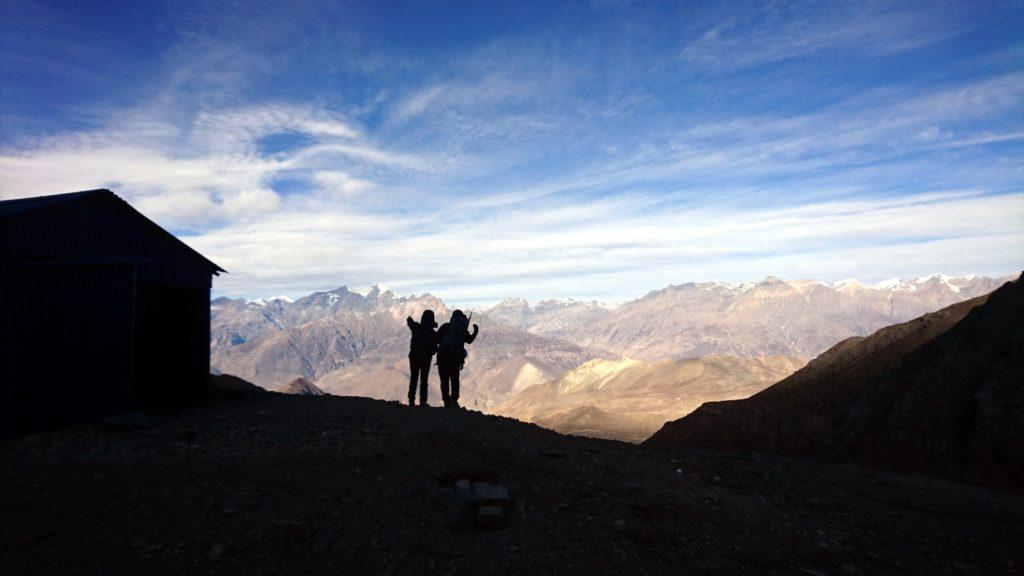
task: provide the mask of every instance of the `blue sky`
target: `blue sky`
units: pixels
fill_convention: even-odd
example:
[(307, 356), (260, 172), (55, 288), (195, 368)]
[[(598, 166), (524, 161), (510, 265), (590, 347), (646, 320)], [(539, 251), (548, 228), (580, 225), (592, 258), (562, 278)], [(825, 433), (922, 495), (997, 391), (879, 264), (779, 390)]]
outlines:
[(216, 281), (215, 293), (236, 296), (300, 295), (316, 290), (384, 283), (400, 293), (431, 292), (455, 303), (490, 302), (507, 296), (624, 299), (673, 283), (707, 280), (742, 281), (767, 277), (876, 280), (933, 273), (1003, 275), (1024, 269), (1024, 2), (647, 3), (610, 0), (578, 3), (292, 2), (43, 3), (0, 0), (0, 199), (107, 186), (231, 272)]

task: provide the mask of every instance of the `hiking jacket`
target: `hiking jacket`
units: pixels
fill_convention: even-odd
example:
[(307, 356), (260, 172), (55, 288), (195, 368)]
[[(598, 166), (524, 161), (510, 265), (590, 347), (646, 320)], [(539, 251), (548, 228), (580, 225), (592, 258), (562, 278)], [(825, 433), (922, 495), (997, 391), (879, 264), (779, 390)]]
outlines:
[[(467, 329), (463, 340), (463, 344), (471, 344), (477, 336), (479, 331), (478, 327), (475, 324), (472, 333)], [(436, 334), (436, 341), (441, 342), (450, 327), (450, 323), (445, 322), (438, 330)], [(464, 347), (460, 344), (458, 351), (464, 352)]]
[(412, 358), (428, 359), (435, 354), (437, 347), (438, 339), (432, 325), (428, 324), (424, 324), (414, 321), (411, 317), (407, 319), (407, 324), (412, 333), (409, 355)]

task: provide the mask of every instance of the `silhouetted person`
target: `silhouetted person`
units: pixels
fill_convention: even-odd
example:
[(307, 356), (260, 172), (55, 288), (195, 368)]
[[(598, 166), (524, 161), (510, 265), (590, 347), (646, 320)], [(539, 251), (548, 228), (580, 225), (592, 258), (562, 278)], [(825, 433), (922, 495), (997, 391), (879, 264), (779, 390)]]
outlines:
[(407, 317), (407, 324), (412, 333), (409, 353), (410, 381), (408, 393), (408, 402), (410, 406), (414, 405), (417, 381), (419, 382), (419, 397), (421, 406), (427, 406), (427, 394), (428, 378), (431, 366), (431, 361), (437, 347), (437, 335), (434, 330), (437, 326), (433, 310), (425, 310), (421, 316), (420, 322), (415, 322), (411, 317)]
[(450, 321), (441, 326), (437, 333), (437, 363), (441, 384), (442, 398), (446, 407), (457, 409), (460, 392), (460, 372), (464, 364), (467, 354), (464, 345), (474, 341), (479, 331), (478, 325), (474, 324), (472, 334), (468, 330), (469, 320), (461, 310), (455, 310), (452, 314)]

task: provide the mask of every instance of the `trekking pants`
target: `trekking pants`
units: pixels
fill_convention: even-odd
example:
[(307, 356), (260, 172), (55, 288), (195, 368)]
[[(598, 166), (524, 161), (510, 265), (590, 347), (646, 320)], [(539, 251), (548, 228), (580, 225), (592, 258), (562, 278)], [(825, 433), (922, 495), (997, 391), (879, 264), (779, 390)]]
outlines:
[(408, 394), (408, 398), (411, 404), (415, 399), (417, 382), (419, 382), (419, 394), (420, 404), (427, 404), (427, 399), (428, 379), (431, 366), (432, 357), (425, 357), (427, 358), (409, 356), (410, 374), (410, 380)]
[(440, 357), (438, 360), (438, 369), (443, 402), (446, 407), (453, 403), (457, 404), (460, 392), (460, 367), (458, 362), (446, 361)]

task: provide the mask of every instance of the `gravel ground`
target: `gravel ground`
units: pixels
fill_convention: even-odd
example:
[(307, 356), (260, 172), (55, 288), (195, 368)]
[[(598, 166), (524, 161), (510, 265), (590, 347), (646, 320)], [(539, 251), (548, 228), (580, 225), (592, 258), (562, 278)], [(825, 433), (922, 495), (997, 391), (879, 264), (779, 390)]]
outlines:
[[(469, 411), (413, 408), (364, 398), (261, 395), (100, 425), (77, 426), (0, 442), (0, 574), (489, 574), (1005, 574), (1024, 572), (1024, 498), (1018, 494), (842, 465), (765, 456), (701, 451), (661, 452), (619, 442), (565, 436), (528, 424)], [(459, 521), (461, 512), (425, 496), (425, 487), (450, 485), (460, 478), (505, 484), (513, 495), (507, 524), (483, 528)]]

